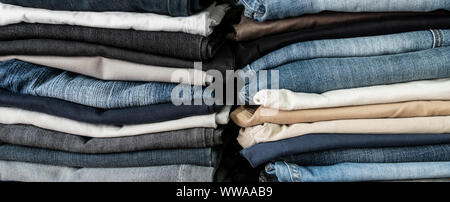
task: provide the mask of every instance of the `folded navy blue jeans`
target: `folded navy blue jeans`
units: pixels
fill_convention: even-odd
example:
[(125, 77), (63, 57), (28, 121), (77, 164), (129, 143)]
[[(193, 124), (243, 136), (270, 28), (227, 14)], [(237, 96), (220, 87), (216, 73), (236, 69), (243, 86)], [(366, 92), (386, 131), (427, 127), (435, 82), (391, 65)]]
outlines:
[(0, 89), (0, 107), (9, 107), (44, 113), (73, 120), (95, 124), (122, 125), (128, 125), (154, 123), (180, 119), (193, 116), (212, 114), (221, 110), (224, 106), (212, 105), (214, 106), (204, 105), (186, 105), (176, 106), (172, 104), (162, 104), (116, 109), (103, 109), (91, 107), (53, 98), (46, 97), (42, 97), (13, 93), (3, 89)]
[(188, 16), (205, 8), (213, 2), (209, 0), (134, 0), (130, 1), (118, 0), (31, 0), (0, 0), (0, 2), (10, 4), (28, 7), (41, 8), (55, 10), (82, 11), (118, 11), (131, 12), (154, 13), (175, 16)]
[(281, 157), (303, 153), (321, 151), (334, 149), (353, 148), (365, 148), (388, 147), (415, 146), (423, 145), (444, 144), (450, 143), (450, 134), (311, 134), (309, 135), (301, 136), (275, 142), (263, 143), (255, 145), (252, 147), (242, 150), (241, 153), (250, 163), (254, 168), (270, 161), (274, 161)]
[(278, 159), (285, 162), (305, 166), (324, 166), (342, 163), (393, 163), (416, 162), (427, 162), (446, 161), (450, 161), (450, 144), (441, 144), (437, 145), (414, 146), (408, 147), (391, 147), (369, 148), (357, 148), (339, 149), (316, 152), (305, 153), (294, 155), (285, 156)]

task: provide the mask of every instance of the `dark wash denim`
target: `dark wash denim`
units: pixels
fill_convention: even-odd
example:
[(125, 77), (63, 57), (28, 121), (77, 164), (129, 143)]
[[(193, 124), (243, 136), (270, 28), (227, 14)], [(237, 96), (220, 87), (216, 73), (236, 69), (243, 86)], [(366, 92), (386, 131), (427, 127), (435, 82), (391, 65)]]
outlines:
[[(221, 59), (229, 48), (222, 46), (227, 46), (225, 36), (231, 30), (230, 23), (233, 23), (239, 19), (239, 15), (235, 15), (239, 10), (235, 9), (231, 9), (224, 17), (220, 24), (215, 28), (213, 33), (208, 37), (176, 32), (155, 32), (128, 30), (107, 29), (65, 25), (37, 24), (30, 24), (24, 23), (0, 27), (0, 40), (2, 40), (2, 46), (0, 46), (0, 54), (5, 55), (41, 55), (64, 56), (102, 56), (107, 58), (118, 59), (143, 64), (167, 67), (190, 68), (194, 67), (194, 61), (205, 61), (203, 69), (218, 69), (222, 63), (216, 62), (217, 58)], [(227, 69), (233, 69), (234, 64)]]
[[(154, 104), (169, 103), (173, 101), (171, 95), (173, 90), (179, 86), (175, 84), (166, 83), (146, 82), (105, 81), (69, 72), (38, 65), (27, 63), (17, 60), (8, 60), (10, 61), (0, 62), (0, 87), (10, 91), (10, 92), (28, 95), (56, 98), (93, 107), (105, 109), (122, 108), (145, 106)], [(184, 90), (191, 89), (190, 96), (176, 99), (179, 100), (190, 102), (194, 99), (212, 99), (212, 90), (205, 90), (187, 85), (181, 85)]]
[[(112, 59), (116, 59), (126, 61), (147, 65), (152, 65), (165, 67), (188, 68), (194, 68), (196, 61), (183, 59), (140, 52), (124, 49), (90, 43), (69, 41), (48, 39), (25, 39), (23, 40), (1, 41), (0, 51), (0, 55), (32, 55), (41, 56), (45, 55), (52, 56), (65, 56), (69, 57), (76, 56), (99, 56)], [(218, 52), (214, 58), (206, 61), (202, 61), (202, 69), (206, 71), (212, 69), (222, 71), (233, 69), (235, 65), (231, 44), (225, 43), (223, 47)], [(124, 71), (126, 71), (126, 67), (124, 67)]]
[[(279, 89), (287, 89), (295, 92), (314, 93), (322, 93), (334, 90), (398, 83), (411, 81), (444, 78), (450, 77), (450, 47), (444, 47), (420, 51), (393, 55), (388, 55), (365, 57), (329, 58), (323, 58), (293, 62), (274, 69), (279, 71)], [(271, 78), (269, 73), (268, 79), (253, 79), (250, 84), (243, 88), (240, 93), (241, 101), (247, 101), (254, 99), (248, 96), (247, 90), (254, 92), (264, 89), (272, 88), (270, 85)], [(261, 72), (257, 72), (258, 78)]]
[(395, 147), (373, 148), (362, 148), (340, 149), (317, 152), (306, 153), (295, 155), (290, 155), (276, 159), (278, 160), (305, 166), (323, 166), (349, 162), (352, 163), (391, 163), (414, 162), (425, 162), (446, 161), (450, 161), (450, 144), (442, 144), (438, 145), (431, 145), (408, 147)]
[(67, 25), (35, 24), (21, 23), (0, 27), (0, 41), (9, 41), (27, 39), (50, 39), (77, 42), (82, 42), (101, 45), (146, 53), (198, 61), (207, 60), (213, 58), (224, 42), (226, 32), (218, 30), (208, 37), (177, 32), (156, 32), (129, 30), (95, 28)]
[(95, 168), (109, 168), (132, 167), (144, 167), (170, 165), (184, 164), (211, 167), (215, 167), (217, 163), (219, 153), (212, 148), (184, 149), (158, 150), (151, 150), (135, 152), (131, 152), (107, 154), (84, 154), (59, 151), (12, 145), (4, 145), (0, 145), (0, 160), (24, 162), (50, 165), (72, 167)]
[(188, 16), (194, 13), (203, 10), (213, 2), (210, 0), (131, 0), (133, 1), (125, 0), (30, 0), (0, 0), (0, 2), (10, 4), (28, 7), (41, 8), (55, 10), (82, 11), (117, 11), (130, 12), (153, 13), (175, 16)]
[(73, 120), (95, 124), (124, 125), (128, 125), (154, 123), (180, 119), (192, 116), (212, 114), (219, 111), (224, 107), (215, 105), (211, 106), (207, 105), (186, 105), (176, 106), (172, 104), (161, 104), (118, 109), (101, 109), (78, 104), (58, 99), (53, 98), (33, 96), (13, 93), (3, 89), (0, 89), (0, 107), (7, 107), (18, 108), (30, 111), (34, 111), (48, 114)]
[(259, 58), (273, 51), (294, 43), (307, 41), (327, 39), (352, 38), (352, 37), (371, 36), (389, 34), (430, 29), (450, 29), (450, 12), (439, 12), (437, 13), (426, 13), (415, 16), (393, 16), (381, 17), (380, 19), (357, 22), (346, 23), (301, 30), (274, 35), (265, 37), (248, 42), (238, 43), (236, 47), (236, 53), (239, 57), (236, 58), (236, 64), (239, 69), (253, 62)]
[(336, 149), (353, 148), (366, 148), (389, 147), (416, 146), (423, 145), (446, 144), (450, 144), (450, 134), (312, 134), (308, 135), (302, 136), (274, 142), (257, 144), (250, 148), (242, 150), (241, 153), (250, 163), (254, 167), (262, 165), (270, 161), (273, 161), (284, 156), (300, 154), (304, 153)]
[(223, 128), (216, 129), (208, 128), (196, 128), (165, 132), (155, 133), (129, 137), (109, 138), (91, 138), (80, 136), (49, 130), (27, 125), (12, 125), (0, 124), (0, 143), (26, 146), (46, 149), (63, 151), (77, 153), (87, 153), (94, 154), (131, 152), (135, 151), (154, 150), (164, 149), (199, 148), (214, 147), (223, 143), (222, 136), (224, 132)]

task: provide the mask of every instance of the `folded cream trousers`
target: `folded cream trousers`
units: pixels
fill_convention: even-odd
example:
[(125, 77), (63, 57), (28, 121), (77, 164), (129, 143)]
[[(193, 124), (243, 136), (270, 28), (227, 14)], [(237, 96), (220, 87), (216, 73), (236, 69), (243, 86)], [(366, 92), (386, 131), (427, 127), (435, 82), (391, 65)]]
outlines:
[(154, 82), (179, 83), (193, 85), (201, 85), (203, 86), (211, 84), (213, 81), (214, 77), (201, 70), (182, 68), (161, 67), (159, 66), (145, 65), (101, 57), (71, 57), (49, 56), (18, 56), (0, 56), (0, 61), (4, 61), (12, 59), (17, 59), (26, 62), (45, 66), (72, 72), (104, 80), (140, 81), (145, 82)]
[(429, 80), (417, 81), (387, 85), (382, 85), (367, 87), (347, 89), (338, 90), (326, 92), (322, 94), (300, 93), (287, 90), (263, 90), (257, 93), (254, 98), (254, 102), (265, 107), (284, 110), (293, 110), (351, 106), (388, 103), (427, 100), (450, 100), (450, 79), (440, 79), (436, 80)]
[(216, 128), (218, 124), (227, 124), (229, 120), (229, 114), (231, 107), (227, 106), (222, 109), (222, 111), (215, 114), (189, 117), (181, 119), (163, 122), (148, 124), (118, 126), (93, 124), (81, 122), (54, 116), (42, 113), (13, 108), (0, 107), (0, 123), (5, 124), (19, 124), (32, 125), (37, 127), (66, 133), (76, 135), (97, 138), (107, 138), (131, 136), (147, 134), (192, 128)]
[(435, 134), (450, 133), (450, 116), (440, 116), (436, 117), (402, 118), (394, 119), (361, 119), (345, 120), (327, 121), (311, 123), (304, 123), (289, 125), (267, 124), (241, 129), (238, 139), (238, 141), (245, 149), (259, 143), (277, 141), (309, 134), (394, 134), (426, 134), (430, 133)]
[(227, 4), (218, 5), (214, 4), (206, 10), (192, 16), (186, 17), (174, 17), (149, 13), (115, 12), (86, 12), (64, 11), (58, 11), (35, 8), (31, 8), (12, 5), (0, 3), (0, 26), (15, 24), (23, 22), (27, 23), (60, 24), (73, 25), (90, 27), (120, 29), (130, 29), (146, 31), (186, 32), (185, 33), (207, 36), (213, 32), (213, 28), (219, 24), (225, 15), (226, 11), (231, 7)]
[(282, 111), (275, 109), (260, 107), (256, 109), (249, 107), (240, 107), (231, 113), (230, 117), (236, 124), (243, 128), (255, 126), (266, 123), (283, 124), (287, 124), (306, 123), (324, 121), (350, 119), (363, 119), (386, 118), (403, 118), (418, 117), (441, 116), (450, 116), (450, 101), (412, 101), (410, 102), (370, 105), (344, 107), (315, 109), (288, 111)]

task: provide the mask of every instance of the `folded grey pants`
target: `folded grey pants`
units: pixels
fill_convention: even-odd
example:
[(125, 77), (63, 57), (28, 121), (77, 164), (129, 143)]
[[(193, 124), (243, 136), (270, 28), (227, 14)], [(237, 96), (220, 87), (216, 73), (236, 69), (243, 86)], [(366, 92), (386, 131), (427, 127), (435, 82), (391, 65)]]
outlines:
[(0, 161), (0, 181), (42, 182), (212, 182), (215, 169), (212, 167), (203, 167), (187, 165), (160, 166), (152, 167), (124, 168), (99, 168), (75, 168), (54, 166), (10, 161)]
[(0, 124), (0, 143), (4, 143), (32, 147), (47, 149), (57, 150), (76, 153), (87, 153), (91, 154), (112, 153), (133, 152), (138, 151), (164, 149), (183, 148), (203, 148), (216, 146), (222, 144), (222, 137), (223, 129), (197, 128), (150, 134), (130, 137), (108, 138), (90, 138), (59, 132), (43, 129), (37, 127), (25, 125), (12, 125)]

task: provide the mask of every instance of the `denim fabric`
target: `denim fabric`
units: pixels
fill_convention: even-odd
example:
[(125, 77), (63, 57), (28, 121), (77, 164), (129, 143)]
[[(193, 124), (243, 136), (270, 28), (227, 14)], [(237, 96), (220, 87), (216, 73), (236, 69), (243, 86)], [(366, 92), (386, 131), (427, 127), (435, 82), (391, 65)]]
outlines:
[(28, 7), (41, 8), (55, 10), (82, 11), (118, 11), (131, 12), (154, 13), (175, 16), (189, 16), (196, 12), (204, 9), (212, 3), (212, 1), (206, 0), (136, 0), (131, 1), (115, 0), (43, 0), (35, 0), (31, 1), (27, 0), (0, 0), (0, 2), (10, 4)]
[[(48, 39), (26, 39), (22, 40), (1, 41), (2, 45), (0, 48), (0, 55), (21, 55), (44, 56), (63, 56), (67, 57), (80, 56), (99, 56), (111, 59), (115, 59), (139, 64), (160, 66), (165, 67), (190, 68), (194, 68), (194, 61), (171, 57), (134, 51), (91, 43), (80, 42)], [(127, 70), (124, 65), (124, 70)]]
[(279, 182), (347, 182), (370, 181), (395, 180), (429, 179), (438, 178), (450, 178), (450, 162), (429, 162), (407, 163), (345, 163), (329, 166), (312, 166), (304, 167), (293, 164), (289, 164), (284, 162), (276, 162), (267, 165), (265, 169), (266, 173), (270, 175), (276, 175)]
[[(53, 56), (64, 56), (68, 57), (79, 56), (99, 56), (112, 59), (116, 59), (140, 64), (147, 65), (152, 65), (164, 67), (189, 68), (195, 68), (195, 61), (140, 52), (106, 46), (91, 43), (46, 39), (27, 39), (25, 40), (1, 41), (2, 45), (0, 47), (0, 55), (20, 55)], [(222, 72), (229, 69), (234, 69), (234, 55), (230, 44), (225, 43), (212, 60), (202, 61), (202, 70), (206, 71), (211, 69), (218, 70)], [(123, 66), (124, 70), (126, 70), (126, 66)]]
[(176, 106), (172, 104), (165, 104), (151, 105), (140, 107), (135, 107), (119, 109), (112, 109), (108, 110), (95, 108), (53, 98), (33, 96), (14, 93), (1, 89), (0, 90), (0, 107), (7, 107), (18, 108), (30, 111), (34, 111), (48, 114), (73, 120), (95, 124), (122, 125), (130, 125), (154, 123), (180, 119), (192, 116), (212, 114), (220, 111), (224, 106), (192, 105), (188, 105)]
[(282, 65), (296, 61), (319, 58), (361, 57), (366, 56), (372, 56), (396, 54), (416, 51), (439, 47), (450, 46), (450, 30), (427, 30), (425, 31), (419, 31), (388, 35), (381, 35), (377, 36), (339, 39), (324, 40), (303, 42), (290, 45), (275, 51), (257, 60), (243, 69), (244, 72), (252, 71), (256, 71), (274, 68)]
[(344, 149), (331, 150), (325, 151), (285, 156), (277, 159), (278, 160), (299, 165), (310, 166), (320, 166), (337, 164), (342, 163), (393, 163), (416, 162), (450, 161), (450, 144), (444, 144), (442, 145), (432, 145), (409, 147), (397, 147), (375, 148), (366, 148)]
[[(143, 106), (154, 104), (167, 103), (171, 102), (171, 93), (178, 85), (166, 83), (151, 83), (115, 81), (104, 81), (55, 69), (23, 62), (16, 60), (11, 60), (0, 63), (0, 88), (4, 88), (14, 93), (18, 93), (37, 96), (56, 98), (80, 104), (104, 109)], [(183, 89), (191, 88), (191, 97), (195, 99), (200, 99), (204, 91), (190, 86), (185, 86)], [(211, 97), (211, 92), (204, 92), (207, 99)], [(188, 98), (179, 98), (189, 102)]]
[(147, 150), (193, 148), (200, 148), (213, 147), (222, 144), (222, 139), (223, 129), (201, 128), (197, 128), (165, 132), (148, 134), (130, 137), (108, 138), (91, 138), (64, 133), (26, 125), (10, 125), (0, 124), (0, 143), (26, 146), (47, 149), (78, 153), (102, 154), (107, 153), (116, 153), (142, 151)]
[(0, 27), (0, 41), (7, 41), (29, 39), (51, 39), (76, 42), (82, 42), (102, 45), (153, 54), (172, 57), (181, 58), (198, 61), (211, 59), (224, 43), (225, 31), (219, 28), (211, 35), (207, 37), (179, 32), (158, 32), (114, 29), (95, 28), (67, 25), (35, 24), (22, 23)]
[(338, 2), (334, 0), (254, 0), (240, 0), (239, 4), (246, 6), (245, 15), (248, 17), (260, 21), (279, 19), (298, 16), (310, 13), (318, 13), (322, 11), (360, 12), (385, 12), (406, 11), (427, 12), (440, 9), (450, 10), (450, 2), (446, 0), (380, 0), (376, 1), (370, 0), (347, 0)]
[(0, 161), (0, 169), (3, 175), (0, 175), (0, 180), (5, 181), (41, 182), (212, 182), (214, 174), (215, 168), (211, 167), (204, 167), (188, 165), (179, 165), (163, 166), (145, 167), (123, 168), (74, 168), (37, 164), (20, 162)]
[(247, 65), (269, 53), (294, 43), (317, 40), (330, 39), (334, 39), (381, 35), (390, 34), (431, 29), (450, 29), (450, 12), (446, 11), (447, 14), (433, 13), (425, 13), (415, 16), (388, 16), (380, 19), (346, 23), (329, 26), (326, 26), (283, 33), (237, 44), (236, 51), (239, 56), (236, 61), (239, 68), (242, 68)]
[[(207, 37), (179, 32), (141, 31), (122, 29), (109, 29), (67, 25), (45, 24), (33, 24), (23, 23), (4, 26), (0, 28), (0, 40), (5, 41), (9, 41), (31, 39), (51, 39), (60, 41), (77, 42), (82, 42), (93, 45), (95, 44), (100, 45), (144, 53), (153, 54), (156, 56), (164, 56), (187, 59), (197, 61), (203, 61), (212, 59), (224, 44), (225, 40), (225, 36), (230, 30), (229, 24), (237, 21), (239, 16), (233, 15), (238, 11), (232, 8), (224, 17), (219, 25), (214, 28), (214, 32)], [(42, 45), (36, 49), (45, 49), (46, 46)], [(29, 44), (28, 50), (34, 44)], [(28, 47), (23, 45), (22, 49)], [(172, 65), (161, 65), (170, 67)]]
[(250, 163), (254, 168), (270, 161), (275, 160), (284, 156), (293, 155), (304, 153), (335, 149), (354, 148), (366, 148), (389, 147), (416, 146), (422, 145), (445, 144), (450, 144), (450, 134), (311, 134), (274, 142), (257, 144), (250, 148), (242, 150), (241, 153)]
[[(362, 87), (377, 85), (390, 84), (410, 81), (421, 80), (444, 78), (450, 77), (450, 47), (444, 47), (408, 53), (392, 55), (365, 57), (331, 58), (322, 58), (295, 62), (284, 65), (274, 69), (279, 71), (279, 88), (290, 90), (295, 92), (314, 93), (322, 93), (333, 90)], [(248, 85), (241, 90), (240, 95), (241, 101), (253, 101), (252, 97), (248, 97), (248, 89), (251, 92), (257, 92), (263, 89), (270, 89), (271, 74), (265, 79), (255, 79)], [(259, 72), (255, 74), (259, 77)]]
[(97, 168), (108, 168), (131, 167), (144, 167), (166, 165), (171, 165), (182, 164), (202, 166), (215, 167), (218, 159), (218, 152), (211, 148), (185, 149), (159, 150), (152, 150), (133, 152), (106, 154), (85, 154), (35, 148), (12, 145), (0, 145), (0, 160), (25, 162), (49, 165), (72, 167)]

